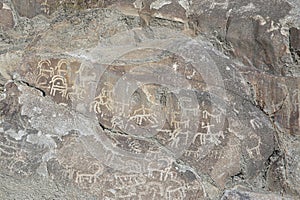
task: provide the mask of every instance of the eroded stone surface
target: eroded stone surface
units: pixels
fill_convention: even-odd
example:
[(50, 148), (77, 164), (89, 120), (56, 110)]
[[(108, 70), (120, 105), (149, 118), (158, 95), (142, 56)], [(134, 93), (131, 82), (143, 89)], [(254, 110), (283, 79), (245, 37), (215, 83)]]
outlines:
[(254, 0), (248, 2), (223, 0), (189, 1), (185, 0), (127, 1), (29, 1), (5, 0), (1, 11), (9, 13), (1, 20), (0, 65), (0, 154), (1, 181), (0, 198), (5, 199), (20, 199), (24, 198), (41, 199), (57, 198), (62, 199), (282, 199), (298, 199), (300, 191), (298, 186), (300, 174), (299, 141), (299, 77), (299, 26), (294, 19), (300, 6), (290, 1), (271, 1), (267, 3)]

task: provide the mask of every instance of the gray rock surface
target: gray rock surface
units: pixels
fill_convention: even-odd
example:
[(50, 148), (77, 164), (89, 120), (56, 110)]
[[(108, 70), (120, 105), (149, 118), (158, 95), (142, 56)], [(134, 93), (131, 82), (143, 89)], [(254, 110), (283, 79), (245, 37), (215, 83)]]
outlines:
[(0, 0), (0, 199), (169, 199), (300, 199), (300, 118), (299, 114), (300, 96), (299, 80), (300, 70), (300, 3), (296, 0), (246, 1), (238, 0), (126, 0), (122, 1), (78, 0)]

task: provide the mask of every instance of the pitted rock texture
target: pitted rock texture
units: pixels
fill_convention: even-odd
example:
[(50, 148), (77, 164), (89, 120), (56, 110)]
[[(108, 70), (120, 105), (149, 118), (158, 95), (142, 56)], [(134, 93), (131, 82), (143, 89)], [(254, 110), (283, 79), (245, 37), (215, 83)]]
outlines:
[(246, 1), (238, 0), (126, 0), (122, 1), (78, 0), (0, 0), (0, 199), (162, 199), (300, 199), (300, 193), (300, 118), (299, 113), (300, 5), (297, 0)]

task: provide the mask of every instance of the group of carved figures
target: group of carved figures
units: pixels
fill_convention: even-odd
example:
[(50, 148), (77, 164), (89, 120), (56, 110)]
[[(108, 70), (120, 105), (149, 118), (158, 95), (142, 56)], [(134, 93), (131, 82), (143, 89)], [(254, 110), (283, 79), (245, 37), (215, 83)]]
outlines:
[(38, 72), (35, 78), (35, 84), (39, 87), (43, 89), (49, 89), (50, 96), (55, 96), (60, 95), (62, 98), (74, 100), (75, 99), (83, 99), (86, 92), (86, 87), (94, 81), (96, 77), (95, 73), (88, 75), (84, 74), (86, 67), (85, 65), (81, 64), (79, 68), (75, 73), (79, 82), (80, 83), (69, 83), (67, 77), (70, 77), (72, 75), (72, 71), (71, 60), (66, 59), (62, 59), (58, 61), (57, 66), (52, 67), (52, 62), (49, 60), (42, 60), (38, 63), (37, 68)]

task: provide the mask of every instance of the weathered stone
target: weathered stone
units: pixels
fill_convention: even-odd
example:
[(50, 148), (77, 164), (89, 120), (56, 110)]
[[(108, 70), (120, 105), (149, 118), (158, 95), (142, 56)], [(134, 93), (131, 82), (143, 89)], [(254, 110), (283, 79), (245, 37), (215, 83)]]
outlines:
[(252, 200), (256, 199), (265, 200), (271, 199), (278, 200), (282, 199), (282, 198), (291, 200), (292, 199), (294, 198), (290, 197), (281, 197), (283, 196), (279, 194), (267, 193), (260, 193), (252, 192), (244, 190), (235, 189), (233, 190), (226, 190), (224, 196), (220, 199), (225, 200), (234, 200), (239, 199)]
[(37, 0), (31, 1), (5, 0), (2, 11), (9, 12), (1, 21), (0, 46), (0, 199), (11, 199), (172, 199), (299, 199), (300, 162), (299, 153), (299, 73), (299, 25), (296, 18), (300, 6), (293, 0), (286, 0), (263, 2), (256, 0), (246, 2), (239, 0), (212, 0), (198, 1), (176, 0), (82, 1), (78, 0), (48, 1)]
[(56, 9), (58, 5), (58, 1), (54, 0), (12, 0), (14, 6), (20, 16), (31, 18), (35, 17), (35, 16), (40, 14), (49, 15), (53, 13)]
[(221, 49), (239, 59), (245, 64), (254, 66), (259, 69), (275, 74), (280, 75), (283, 73), (288, 73), (282, 67), (283, 63), (281, 61), (284, 57), (289, 56), (288, 47), (288, 33), (284, 29), (280, 23), (280, 20), (287, 16), (292, 7), (285, 1), (270, 1), (266, 4), (259, 1), (253, 0), (249, 2), (237, 1), (225, 1), (200, 1), (192, 5), (194, 11), (190, 17), (192, 22), (196, 25), (198, 32), (210, 35), (215, 37), (216, 43), (219, 47)]
[(0, 27), (5, 30), (7, 30), (13, 28), (14, 24), (14, 21), (12, 13), (9, 7), (8, 7), (4, 4), (0, 2)]

